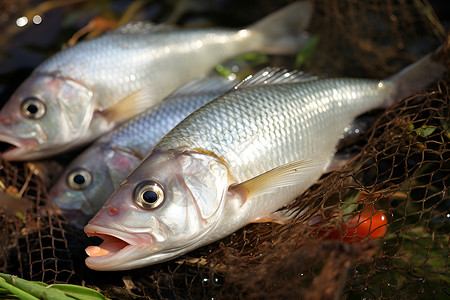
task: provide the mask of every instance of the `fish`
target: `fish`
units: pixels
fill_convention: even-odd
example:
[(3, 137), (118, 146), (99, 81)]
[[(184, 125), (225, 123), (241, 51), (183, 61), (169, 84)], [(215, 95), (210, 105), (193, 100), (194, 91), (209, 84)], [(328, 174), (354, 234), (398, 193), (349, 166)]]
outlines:
[(142, 267), (170, 260), (197, 248), (221, 239), (250, 223), (274, 221), (281, 222), (288, 220), (290, 215), (283, 213), (283, 208), (299, 196), (320, 177), (333, 157), (338, 142), (346, 126), (357, 116), (376, 107), (386, 106), (440, 78), (446, 70), (435, 52), (396, 74), (383, 80), (351, 78), (318, 78), (280, 69), (268, 69), (239, 84), (235, 88), (201, 107), (183, 120), (159, 141), (152, 150), (125, 179), (114, 192), (102, 208), (83, 229), (87, 235), (100, 237), (103, 241), (100, 245), (86, 247), (87, 256), (85, 263), (91, 269), (102, 271), (124, 270)]
[[(61, 214), (63, 214), (71, 225), (81, 230), (106, 201), (123, 180), (150, 151), (160, 139), (184, 118), (204, 104), (231, 89), (238, 82), (219, 76), (211, 76), (193, 80), (179, 88), (161, 103), (123, 124), (98, 140), (79, 155), (67, 166), (65, 170), (49, 191), (49, 195), (51, 202)], [(340, 144), (345, 140), (354, 138), (355, 132), (367, 127), (369, 121), (366, 116), (363, 120), (355, 119), (356, 122), (345, 128)]]
[(32, 73), (16, 90), (0, 112), (0, 129), (1, 157), (6, 160), (20, 161), (47, 158), (87, 144), (109, 131), (118, 124), (144, 111), (157, 103), (182, 84), (203, 74), (222, 61), (244, 53), (256, 51), (272, 54), (294, 54), (308, 39), (308, 34), (304, 31), (310, 21), (312, 13), (312, 4), (306, 1), (293, 3), (269, 15), (247, 28), (238, 30), (213, 28), (199, 29), (179, 29), (166, 25), (155, 25), (148, 22), (132, 22), (94, 39), (82, 41), (53, 55), (36, 68)]
[(129, 120), (98, 140), (85, 150), (70, 163), (60, 177), (50, 189), (49, 194), (52, 203), (66, 218), (74, 227), (82, 229), (97, 211), (101, 208), (108, 198), (124, 179), (150, 151), (161, 138), (187, 116), (202, 105), (231, 89), (239, 81), (230, 79), (217, 75), (195, 79), (182, 86), (170, 95), (161, 103)]

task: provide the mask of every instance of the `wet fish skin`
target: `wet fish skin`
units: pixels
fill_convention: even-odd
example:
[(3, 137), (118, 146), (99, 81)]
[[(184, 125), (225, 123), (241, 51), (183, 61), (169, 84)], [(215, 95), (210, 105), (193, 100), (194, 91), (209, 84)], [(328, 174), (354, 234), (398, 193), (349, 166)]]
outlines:
[[(83, 228), (91, 217), (101, 208), (108, 198), (123, 180), (160, 139), (184, 118), (201, 106), (232, 88), (238, 82), (216, 75), (206, 77), (193, 80), (179, 88), (164, 101), (151, 109), (126, 122), (98, 140), (71, 162), (58, 180), (49, 191), (49, 195), (53, 203), (67, 218), (70, 223), (79, 228)], [(75, 182), (76, 175), (79, 183)]]
[[(12, 146), (1, 154), (2, 158), (8, 160), (27, 160), (38, 159), (58, 154), (88, 143), (111, 129), (119, 122), (136, 115), (160, 101), (181, 84), (205, 73), (215, 65), (227, 59), (242, 53), (256, 51), (271, 53), (293, 53), (307, 38), (301, 34), (311, 18), (312, 7), (307, 1), (293, 4), (269, 16), (246, 29), (238, 30), (214, 29), (187, 29), (173, 30), (163, 26), (150, 25), (146, 23), (132, 23), (92, 40), (84, 41), (56, 54), (41, 64), (17, 90), (0, 112), (0, 141), (8, 143)], [(27, 99), (34, 101), (30, 107)]]
[[(89, 236), (101, 235), (105, 242), (99, 248), (106, 249), (112, 241), (109, 236), (122, 239), (131, 245), (111, 255), (91, 256), (86, 259), (87, 266), (96, 270), (119, 270), (139, 267), (170, 259), (203, 245), (219, 239), (260, 217), (266, 216), (291, 201), (319, 177), (333, 152), (333, 134), (338, 135), (339, 125), (335, 124), (330, 131), (329, 123), (350, 121), (350, 114), (338, 117), (348, 106), (338, 109), (338, 105), (325, 101), (325, 110), (330, 114), (321, 116), (318, 112), (320, 99), (328, 94), (322, 94), (322, 88), (332, 85), (336, 90), (342, 82), (337, 81), (319, 85), (315, 82), (296, 84), (281, 84), (277, 86), (262, 86), (231, 92), (202, 107), (184, 120), (165, 136), (154, 148), (151, 154), (140, 163), (112, 195), (105, 205), (84, 229)], [(319, 161), (304, 183), (293, 188), (278, 189), (265, 193), (266, 198), (246, 200), (246, 189), (232, 189), (234, 185), (244, 182), (281, 165), (312, 156), (326, 158)], [(160, 208), (146, 210), (135, 204), (132, 197), (140, 183), (146, 180), (160, 183), (165, 189), (165, 202)], [(358, 91), (359, 96), (375, 94), (365, 92), (358, 84), (377, 85), (374, 81), (355, 83), (353, 91)], [(122, 232), (126, 232), (127, 237), (147, 234), (149, 238), (132, 239), (124, 238)], [(266, 200), (276, 197), (276, 202)], [(89, 255), (93, 248), (86, 248)], [(216, 170), (210, 173), (201, 170)], [(329, 136), (323, 137), (324, 130)], [(307, 109), (308, 101), (313, 101)], [(319, 143), (314, 142), (319, 135)], [(326, 119), (330, 122), (322, 125)], [(110, 209), (116, 213), (110, 214)]]
[[(152, 151), (132, 172), (112, 195), (104, 206), (85, 228), (87, 235), (99, 235), (105, 240), (101, 245), (88, 247), (87, 267), (97, 270), (122, 270), (140, 267), (168, 260), (224, 237), (251, 222), (270, 221), (271, 214), (297, 197), (320, 177), (335, 151), (335, 147), (345, 127), (358, 115), (373, 108), (386, 105), (440, 78), (446, 70), (440, 62), (436, 62), (431, 54), (403, 71), (383, 81), (359, 79), (302, 79), (285, 72), (271, 71), (263, 72), (258, 80), (265, 83), (271, 77), (277, 79), (279, 84), (248, 87), (243, 86), (208, 103), (185, 119), (159, 141)], [(111, 247), (119, 242), (121, 247)]]

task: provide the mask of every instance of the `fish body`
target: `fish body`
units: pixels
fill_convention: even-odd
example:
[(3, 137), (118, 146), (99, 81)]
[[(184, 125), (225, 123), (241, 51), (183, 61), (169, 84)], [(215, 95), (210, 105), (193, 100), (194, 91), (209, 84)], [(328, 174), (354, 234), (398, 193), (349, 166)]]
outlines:
[(49, 191), (49, 195), (54, 205), (64, 213), (70, 223), (78, 227), (83, 228), (91, 217), (101, 208), (108, 198), (124, 179), (150, 151), (157, 142), (183, 119), (195, 110), (233, 87), (237, 82), (216, 75), (191, 81), (178, 89), (170, 95), (161, 103), (134, 118), (129, 120), (98, 140), (70, 163), (59, 179)]
[(320, 177), (334, 154), (336, 145), (345, 128), (356, 116), (373, 108), (387, 105), (441, 76), (446, 69), (430, 55), (414, 65), (383, 81), (359, 79), (323, 79), (305, 78), (289, 72), (267, 70), (255, 77), (247, 87), (245, 81), (240, 86), (203, 106), (181, 122), (158, 142), (150, 153), (121, 184), (104, 206), (84, 229), (88, 235), (101, 237), (104, 241), (100, 246), (92, 246), (85, 249), (89, 256), (86, 260), (87, 267), (98, 270), (119, 270), (140, 267), (168, 260), (224, 237), (249, 223), (265, 221), (276, 218), (271, 214), (296, 198)]
[(269, 16), (246, 29), (238, 30), (216, 29), (172, 29), (165, 26), (158, 26), (147, 23), (131, 23), (95, 39), (81, 42), (54, 55), (40, 65), (18, 89), (0, 112), (0, 141), (11, 145), (2, 154), (3, 158), (9, 160), (22, 160), (37, 159), (57, 154), (89, 142), (108, 131), (119, 122), (134, 116), (157, 103), (182, 84), (205, 73), (218, 63), (239, 54), (252, 51), (260, 51), (270, 53), (294, 53), (306, 39), (302, 32), (309, 22), (311, 14), (311, 4), (299, 2), (291, 5)]

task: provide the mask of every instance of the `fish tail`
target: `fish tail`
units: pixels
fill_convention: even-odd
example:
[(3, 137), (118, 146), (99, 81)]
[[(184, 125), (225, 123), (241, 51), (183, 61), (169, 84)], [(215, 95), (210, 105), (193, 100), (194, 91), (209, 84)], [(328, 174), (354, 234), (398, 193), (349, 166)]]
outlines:
[(266, 39), (261, 51), (268, 54), (294, 54), (308, 41), (309, 37), (308, 33), (304, 31), (309, 26), (313, 11), (313, 5), (307, 1), (303, 1), (293, 3), (267, 16), (251, 26), (249, 29), (262, 33)]
[(450, 50), (450, 39), (445, 44), (440, 46), (439, 48), (397, 73), (387, 78), (384, 82), (391, 84), (394, 88), (392, 96), (387, 99), (383, 105), (387, 107), (397, 100), (409, 95), (412, 93), (424, 88), (435, 81), (441, 79), (448, 70), (448, 62), (445, 61), (445, 57), (448, 57), (448, 53)]

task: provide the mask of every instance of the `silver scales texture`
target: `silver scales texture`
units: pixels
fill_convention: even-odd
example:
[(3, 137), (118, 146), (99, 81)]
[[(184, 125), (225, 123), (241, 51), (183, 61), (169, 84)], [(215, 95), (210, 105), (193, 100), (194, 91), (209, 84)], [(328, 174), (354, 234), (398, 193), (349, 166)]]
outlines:
[(106, 136), (99, 140), (98, 144), (104, 144), (111, 148), (118, 147), (131, 150), (138, 153), (143, 156), (147, 155), (153, 146), (168, 132), (187, 116), (195, 110), (216, 97), (224, 93), (233, 87), (237, 83), (228, 79), (217, 77), (196, 80), (189, 83), (180, 88), (181, 91), (170, 96), (165, 101), (123, 124)]
[(325, 157), (329, 158), (333, 155), (335, 146), (345, 127), (358, 115), (382, 104), (386, 96), (390, 94), (387, 89), (378, 87), (379, 81), (355, 79), (323, 79), (299, 83), (289, 83), (242, 88), (226, 94), (207, 104), (192, 114), (177, 126), (155, 146), (154, 150), (164, 150), (182, 147), (210, 151), (226, 162), (232, 176), (239, 182), (247, 180), (281, 165), (304, 158)]
[(163, 97), (183, 83), (204, 73), (216, 64), (237, 54), (258, 49), (261, 45), (260, 41), (251, 34), (246, 37), (241, 37), (236, 30), (212, 29), (174, 30), (168, 27), (153, 25), (146, 23), (130, 23), (123, 27), (92, 40), (84, 41), (54, 55), (37, 68), (37, 72), (57, 73), (83, 82), (88, 88), (95, 89), (95, 96), (100, 104), (101, 108), (106, 108), (139, 89), (148, 88), (153, 88), (152, 94), (158, 100)]

